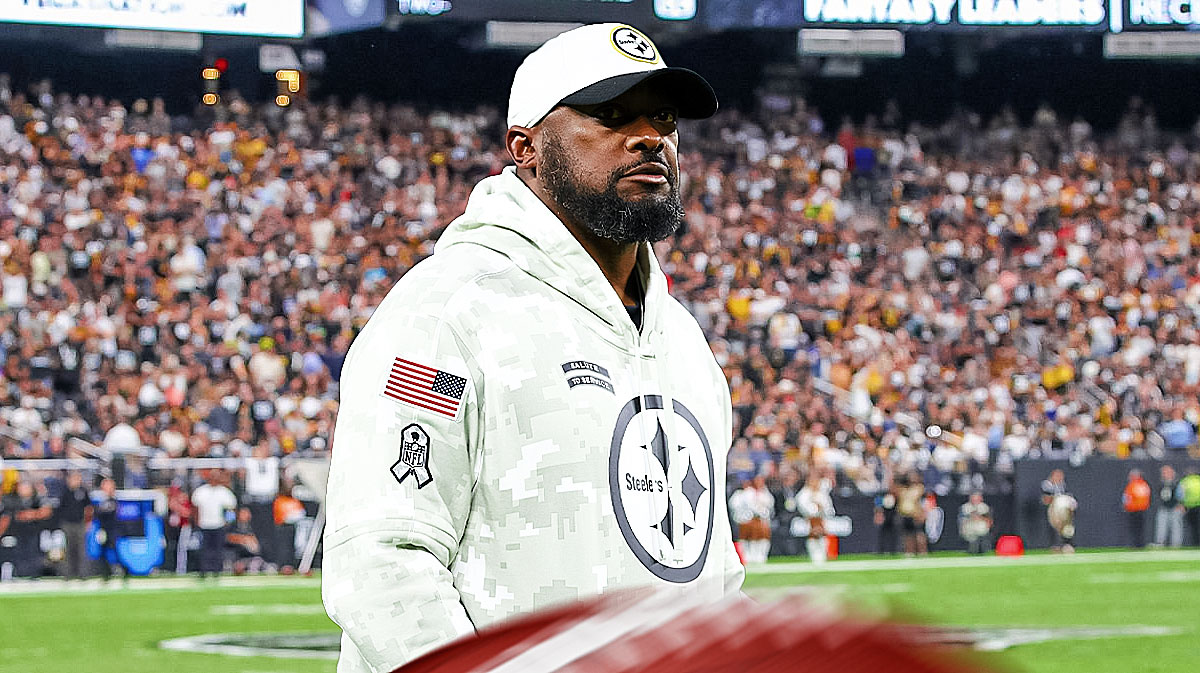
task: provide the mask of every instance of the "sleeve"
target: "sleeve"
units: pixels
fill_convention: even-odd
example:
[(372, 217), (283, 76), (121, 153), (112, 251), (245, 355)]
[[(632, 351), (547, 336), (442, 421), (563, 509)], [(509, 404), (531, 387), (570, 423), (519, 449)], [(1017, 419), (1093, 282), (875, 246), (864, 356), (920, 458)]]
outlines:
[[(389, 671), (446, 642), (475, 631), (453, 583), (452, 567), (469, 512), (474, 475), (476, 389), (464, 349), (450, 325), (433, 317), (409, 314), (380, 315), (389, 304), (386, 300), (350, 348), (341, 383), (341, 397), (327, 492), (327, 520), (323, 564), (323, 601), (330, 616), (343, 630), (342, 662), (351, 657), (362, 660), (342, 670)], [(432, 384), (460, 401), (435, 411), (418, 405), (419, 398), (396, 394), (394, 368), (398, 359), (437, 372), (436, 379), (453, 383), (451, 388)], [(427, 387), (404, 374), (403, 386), (417, 391)]]

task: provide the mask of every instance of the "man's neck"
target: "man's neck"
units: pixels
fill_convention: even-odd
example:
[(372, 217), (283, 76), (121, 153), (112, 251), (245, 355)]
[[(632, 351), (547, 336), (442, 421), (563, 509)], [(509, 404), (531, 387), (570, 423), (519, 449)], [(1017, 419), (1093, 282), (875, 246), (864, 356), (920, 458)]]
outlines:
[(605, 277), (616, 292), (623, 305), (629, 306), (638, 302), (641, 297), (633, 296), (629, 290), (631, 286), (630, 279), (636, 267), (639, 243), (620, 243), (597, 236), (580, 223), (575, 223), (545, 191), (541, 183), (522, 175), (519, 170), (518, 175), (533, 192), (559, 219), (597, 264)]

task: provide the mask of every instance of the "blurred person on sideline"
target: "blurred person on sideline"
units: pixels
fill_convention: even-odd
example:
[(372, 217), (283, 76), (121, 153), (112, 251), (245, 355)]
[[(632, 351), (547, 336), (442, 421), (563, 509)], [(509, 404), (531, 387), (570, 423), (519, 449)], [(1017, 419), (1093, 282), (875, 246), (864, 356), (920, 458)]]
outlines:
[(924, 507), (925, 487), (921, 476), (915, 472), (910, 472), (901, 479), (897, 496), (897, 513), (900, 517), (902, 550), (905, 556), (924, 556), (929, 552), (925, 530), (925, 511)]
[(276, 530), (276, 539), (278, 543), (278, 560), (280, 573), (291, 574), (294, 570), (294, 565), (297, 558), (296, 539), (296, 529), (298, 522), (304, 519), (307, 514), (303, 502), (294, 496), (291, 481), (284, 479), (273, 504), (273, 513)]
[(268, 569), (275, 567), (281, 562), (278, 557), (277, 532), (274, 517), (273, 509), (281, 477), (280, 459), (272, 454), (267, 441), (261, 441), (254, 445), (252, 456), (244, 458), (243, 477), (244, 487), (242, 503), (247, 506), (251, 517), (250, 522), (254, 529), (254, 533), (261, 548), (261, 555), (268, 565)]
[(1184, 516), (1184, 507), (1181, 501), (1181, 493), (1175, 468), (1170, 465), (1163, 465), (1160, 469), (1160, 483), (1157, 493), (1157, 507), (1155, 513), (1155, 532), (1154, 545), (1158, 547), (1169, 546), (1177, 548), (1182, 546), (1183, 542)]
[[(1064, 518), (1068, 501), (1060, 498), (1056, 507), (1056, 498), (1068, 495), (1064, 470), (1055, 468), (1041, 484), (1042, 503), (1045, 508), (1044, 521), (1049, 541), (1049, 547), (1056, 551), (1061, 550), (1064, 544)], [(1072, 535), (1067, 537), (1073, 537), (1073, 524), (1070, 529)]]
[(176, 478), (167, 489), (167, 516), (164, 524), (164, 533), (166, 540), (165, 565), (177, 574), (186, 574), (188, 570), (188, 558), (189, 542), (192, 536), (192, 525), (194, 518), (194, 512), (190, 498), (183, 486), (183, 480)]
[(88, 490), (85, 486), (82, 474), (76, 470), (71, 470), (66, 475), (64, 487), (55, 511), (57, 520), (63, 531), (65, 539), (65, 577), (69, 579), (80, 579), (90, 575), (90, 561), (87, 555), (86, 532), (93, 516), (93, 507)]
[(511, 86), (505, 146), (514, 165), (476, 184), (464, 213), (441, 234), (433, 256), (417, 264), (396, 283), (355, 340), (344, 365), (329, 484), (324, 549), (323, 598), (331, 618), (343, 628), (339, 672), (385, 671), (482, 626), (541, 607), (623, 587), (674, 587), (715, 599), (739, 591), (744, 573), (733, 545), (725, 502), (726, 454), (734, 431), (729, 386), (696, 320), (671, 295), (652, 243), (672, 238), (682, 222), (677, 126), (679, 118), (707, 118), (716, 112), (717, 100), (708, 83), (691, 71), (666, 67), (655, 44), (630, 25), (601, 24), (580, 27), (553, 38), (523, 60)]
[(226, 546), (233, 552), (233, 571), (235, 575), (239, 575), (262, 572), (266, 567), (266, 563), (263, 557), (263, 549), (255, 533), (252, 523), (252, 513), (248, 507), (241, 507), (237, 510), (235, 522), (228, 528), (225, 540)]
[(234, 493), (225, 485), (226, 477), (225, 471), (219, 468), (209, 469), (205, 476), (206, 482), (195, 488), (190, 498), (195, 512), (195, 523), (201, 535), (201, 543), (199, 573), (201, 580), (209, 575), (218, 576), (224, 569), (226, 533), (230, 523), (230, 515), (236, 512), (238, 503)]
[(127, 574), (116, 555), (116, 544), (119, 532), (117, 514), (118, 506), (116, 482), (111, 478), (103, 478), (99, 486), (99, 498), (93, 505), (93, 514), (97, 523), (97, 529), (96, 536), (99, 547), (99, 563), (103, 579), (106, 583), (112, 578), (114, 567), (122, 569), (123, 577), (127, 579)]
[(12, 555), (14, 576), (34, 578), (42, 576), (44, 569), (44, 556), (40, 547), (40, 535), (46, 524), (53, 514), (53, 510), (37, 492), (32, 482), (24, 478), (17, 482), (15, 491), (7, 496), (4, 510), (11, 519), (7, 533), (16, 540)]
[(877, 528), (877, 538), (876, 553), (892, 555), (897, 554), (898, 534), (899, 525), (897, 512), (898, 496), (899, 488), (894, 479), (888, 486), (886, 491), (876, 495), (873, 521)]
[(828, 553), (826, 530), (826, 520), (834, 515), (834, 507), (830, 491), (831, 483), (822, 477), (818, 470), (811, 469), (803, 487), (797, 496), (797, 508), (801, 515), (805, 517), (809, 524), (809, 532), (805, 543), (807, 552), (812, 562), (820, 564), (827, 561)]
[(1129, 472), (1127, 482), (1122, 493), (1122, 507), (1126, 514), (1130, 537), (1131, 547), (1140, 548), (1145, 547), (1145, 532), (1147, 513), (1150, 507), (1152, 496), (1152, 490), (1139, 469), (1133, 469)]
[(991, 535), (993, 524), (990, 506), (984, 501), (983, 493), (979, 491), (973, 491), (969, 496), (969, 500), (961, 506), (958, 517), (958, 523), (960, 535), (968, 544), (968, 553), (975, 554), (984, 554), (990, 547)]
[(754, 479), (743, 482), (742, 487), (729, 496), (729, 505), (743, 552), (744, 557), (748, 563), (765, 563), (769, 556), (773, 514), (774, 516), (775, 499), (766, 486), (764, 475), (758, 475)]
[(1184, 477), (1180, 480), (1179, 489), (1179, 498), (1184, 510), (1184, 519), (1187, 531), (1188, 546), (1200, 546), (1200, 473), (1193, 469)]

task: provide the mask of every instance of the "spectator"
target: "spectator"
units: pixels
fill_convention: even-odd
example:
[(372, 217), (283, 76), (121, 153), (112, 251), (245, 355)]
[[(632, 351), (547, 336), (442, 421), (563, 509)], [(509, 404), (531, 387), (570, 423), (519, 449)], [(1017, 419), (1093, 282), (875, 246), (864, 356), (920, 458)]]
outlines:
[(1151, 488), (1137, 468), (1129, 471), (1127, 483), (1122, 494), (1122, 505), (1127, 517), (1131, 543), (1134, 548), (1141, 548), (1145, 546), (1145, 526), (1146, 518), (1151, 502)]
[(1155, 515), (1155, 546), (1160, 547), (1167, 545), (1174, 547), (1182, 547), (1183, 537), (1184, 507), (1181, 501), (1181, 493), (1175, 470), (1171, 465), (1164, 465), (1160, 468), (1161, 482), (1158, 492), (1157, 507)]
[(65, 576), (69, 579), (80, 579), (90, 575), (90, 562), (87, 555), (87, 528), (93, 517), (93, 508), (89, 494), (84, 485), (81, 473), (75, 470), (67, 472), (65, 485), (55, 510), (55, 516), (64, 533), (65, 541)]
[(1192, 448), (1196, 445), (1197, 437), (1196, 427), (1184, 417), (1184, 408), (1175, 406), (1171, 413), (1171, 418), (1162, 423), (1158, 428), (1158, 432), (1162, 437), (1166, 448), (1175, 450)]
[(976, 490), (970, 494), (968, 501), (961, 506), (958, 517), (959, 533), (968, 544), (968, 553), (975, 554), (984, 554), (990, 547), (991, 533), (993, 524), (991, 509), (984, 500), (982, 492)]
[(224, 570), (224, 553), (228, 520), (237, 509), (238, 505), (235, 495), (225, 484), (225, 472), (219, 469), (210, 469), (206, 475), (206, 482), (195, 489), (190, 497), (196, 516), (196, 523), (202, 539), (199, 573), (202, 579), (210, 574), (215, 578)]

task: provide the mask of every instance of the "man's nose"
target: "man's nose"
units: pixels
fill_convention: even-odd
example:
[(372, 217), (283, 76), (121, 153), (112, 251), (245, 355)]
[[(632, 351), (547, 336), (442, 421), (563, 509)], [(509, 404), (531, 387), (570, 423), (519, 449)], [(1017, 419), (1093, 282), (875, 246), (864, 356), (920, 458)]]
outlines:
[(633, 152), (659, 152), (663, 150), (665, 143), (665, 135), (653, 124), (649, 118), (642, 116), (632, 123), (629, 129), (626, 143), (627, 149)]

